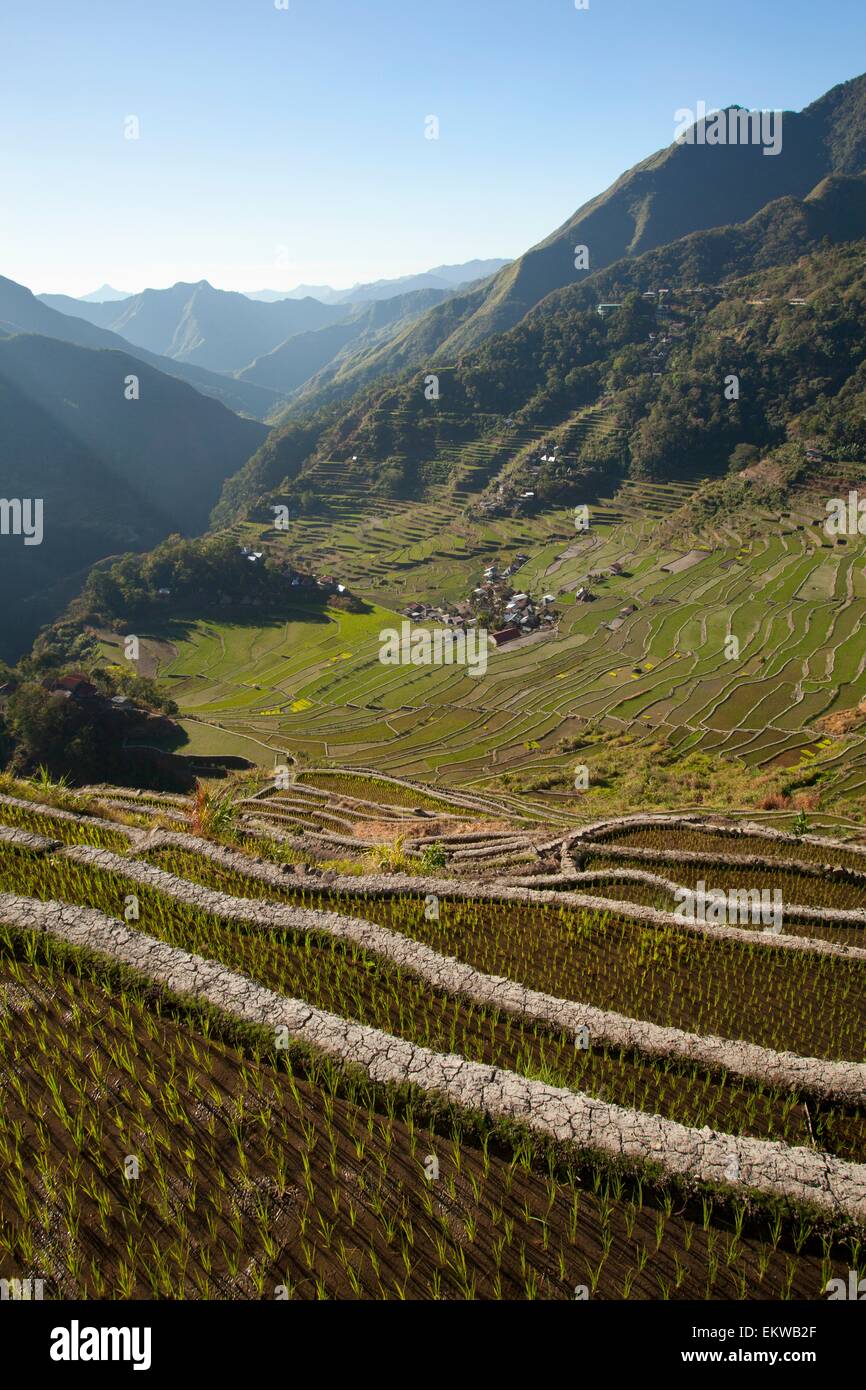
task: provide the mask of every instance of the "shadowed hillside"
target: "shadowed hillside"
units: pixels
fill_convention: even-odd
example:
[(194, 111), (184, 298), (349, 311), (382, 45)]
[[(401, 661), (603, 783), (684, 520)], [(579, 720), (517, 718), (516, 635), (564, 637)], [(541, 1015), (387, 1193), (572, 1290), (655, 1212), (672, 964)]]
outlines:
[[(70, 597), (67, 580), (79, 587), (88, 566), (109, 553), (150, 547), (172, 531), (202, 531), (223, 483), (259, 445), (267, 432), (262, 424), (237, 417), (216, 402), (124, 353), (94, 351), (34, 335), (0, 337), (0, 405), (4, 442), (3, 492), (6, 497), (43, 499), (44, 533), (42, 544), (25, 546), (20, 535), (0, 538), (0, 572), (4, 597), (16, 600), (5, 609), (0, 650), (6, 656), (18, 655)], [(139, 400), (126, 399), (127, 377), (138, 377)]]

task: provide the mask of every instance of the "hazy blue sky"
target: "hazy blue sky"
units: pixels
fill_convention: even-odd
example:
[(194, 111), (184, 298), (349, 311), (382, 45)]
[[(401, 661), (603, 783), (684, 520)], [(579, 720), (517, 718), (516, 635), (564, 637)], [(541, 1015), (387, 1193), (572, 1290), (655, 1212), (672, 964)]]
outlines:
[[(627, 167), (673, 139), (675, 109), (737, 102), (752, 107), (797, 109), (866, 67), (866, 0), (591, 0), (588, 12), (565, 0), (290, 0), (287, 12), (264, 0), (2, 0), (0, 7), (0, 272), (37, 290), (84, 294), (106, 280), (126, 290), (205, 278), (226, 289), (289, 288), (301, 281), (341, 286), (481, 256), (513, 256), (545, 236)], [(424, 121), (431, 114), (440, 120), (439, 141), (424, 139)], [(139, 117), (140, 139), (124, 139), (124, 120)]]

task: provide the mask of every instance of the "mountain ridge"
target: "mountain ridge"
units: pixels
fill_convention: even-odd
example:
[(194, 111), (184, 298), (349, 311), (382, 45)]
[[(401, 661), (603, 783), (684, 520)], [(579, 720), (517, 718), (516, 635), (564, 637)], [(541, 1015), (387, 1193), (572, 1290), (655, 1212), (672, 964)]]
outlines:
[(427, 271), (399, 277), (382, 279), (371, 282), (357, 282), (348, 289), (338, 290), (328, 285), (300, 285), (287, 292), (268, 290), (247, 292), (249, 298), (271, 301), (281, 298), (301, 298), (309, 295), (331, 304), (362, 303), (428, 288), (451, 290), (489, 276), (508, 264), (508, 258), (473, 259), (467, 262), (433, 267)]
[[(769, 203), (787, 195), (802, 199), (824, 178), (833, 174), (853, 176), (866, 172), (866, 74), (832, 88), (800, 112), (783, 112), (783, 143), (779, 155), (767, 157), (758, 145), (717, 145), (676, 143), (654, 152), (621, 174), (609, 187), (580, 206), (563, 224), (500, 271), (480, 289), (471, 287), (431, 310), (388, 345), (361, 350), (354, 360), (344, 363), (339, 378), (327, 387), (349, 396), (369, 382), (412, 368), (457, 362), (461, 354), (514, 325), (549, 294), (577, 282), (627, 256), (632, 257), (696, 232), (745, 221)], [(575, 247), (587, 247), (590, 261), (586, 269), (575, 269)], [(297, 404), (320, 404), (314, 380)]]
[(297, 333), (334, 322), (345, 310), (311, 298), (260, 303), (234, 291), (216, 290), (206, 279), (195, 283), (179, 282), (164, 290), (148, 289), (124, 302), (85, 305), (62, 296), (42, 296), (42, 302), (59, 311), (75, 315), (126, 338), (131, 344), (169, 358), (218, 372), (231, 373), (244, 369), (253, 360)]
[(0, 321), (17, 331), (37, 334), (89, 348), (119, 351), (133, 355), (155, 369), (185, 382), (206, 395), (216, 399), (234, 412), (262, 420), (279, 408), (282, 399), (276, 394), (250, 383), (236, 382), (229, 376), (211, 372), (204, 368), (164, 357), (132, 344), (121, 336), (90, 322), (80, 315), (59, 311), (26, 287), (0, 275)]

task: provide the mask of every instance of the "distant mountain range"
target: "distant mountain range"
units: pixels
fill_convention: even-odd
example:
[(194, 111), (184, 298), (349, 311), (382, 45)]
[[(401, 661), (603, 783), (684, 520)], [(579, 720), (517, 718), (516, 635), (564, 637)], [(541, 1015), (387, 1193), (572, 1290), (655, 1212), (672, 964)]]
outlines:
[[(280, 402), (323, 371), (327, 380), (338, 374), (346, 352), (377, 349), (416, 318), (454, 293), (457, 287), (490, 274), (506, 262), (476, 260), (461, 266), (440, 266), (429, 272), (340, 291), (318, 286), (317, 295), (297, 290), (288, 295), (270, 291), (247, 295), (216, 289), (207, 282), (184, 283), (123, 298), (106, 286), (82, 300), (63, 295), (43, 294), (37, 298), (47, 308), (119, 336), (134, 347), (176, 362), (232, 376), (247, 384), (265, 387), (276, 395), (262, 412), (233, 399), (228, 404), (258, 414), (274, 413)], [(369, 305), (384, 307), (368, 313)]]
[(311, 296), (329, 304), (341, 304), (367, 302), (404, 294), (423, 289), (436, 289), (451, 291), (463, 285), (489, 277), (509, 263), (505, 258), (479, 259), (456, 265), (441, 265), (418, 274), (357, 284), (347, 290), (336, 290), (326, 285), (311, 286), (301, 285), (290, 291), (262, 290), (248, 293), (249, 298), (266, 302), (272, 302), (285, 298), (299, 299)]
[(175, 360), (226, 373), (239, 371), (298, 332), (322, 327), (345, 315), (345, 310), (309, 297), (301, 300), (284, 299), (273, 303), (256, 302), (241, 294), (215, 289), (205, 280), (195, 284), (179, 283), (167, 289), (149, 289), (127, 300), (90, 304), (59, 295), (40, 295), (43, 303), (59, 312), (74, 315), (126, 338), (129, 343)]
[[(0, 332), (21, 332), (34, 333), (91, 348), (102, 348), (129, 353), (155, 368), (187, 382), (206, 395), (213, 396), (234, 411), (263, 421), (280, 407), (282, 399), (277, 393), (212, 372), (198, 366), (154, 353), (130, 343), (126, 338), (92, 323), (80, 313), (58, 311), (25, 287), (0, 275)], [(80, 310), (93, 306), (83, 306), (80, 301), (68, 300)]]
[[(311, 297), (267, 304), (215, 289), (205, 282), (118, 299), (99, 299), (105, 287), (83, 302), (64, 296), (35, 296), (26, 288), (0, 276), (0, 425), (7, 448), (3, 495), (44, 499), (46, 536), (41, 546), (5, 543), (0, 558), (0, 586), (13, 601), (2, 619), (0, 657), (17, 656), (77, 590), (89, 566), (107, 555), (150, 548), (174, 530), (191, 535), (203, 529), (227, 479), (238, 472), (268, 434), (263, 424), (312, 373), (326, 373), (348, 350), (383, 341), (448, 295), (451, 290), (431, 287), (357, 304), (327, 305)], [(130, 375), (138, 378), (139, 400), (126, 400), (123, 384)]]
[(345, 306), (343, 317), (334, 324), (296, 334), (237, 374), (238, 381), (253, 383), (287, 395), (314, 381), (321, 384), (337, 375), (344, 360), (354, 352), (388, 341), (415, 321), (424, 312), (447, 297), (449, 291), (431, 288), (418, 290), (377, 300)]

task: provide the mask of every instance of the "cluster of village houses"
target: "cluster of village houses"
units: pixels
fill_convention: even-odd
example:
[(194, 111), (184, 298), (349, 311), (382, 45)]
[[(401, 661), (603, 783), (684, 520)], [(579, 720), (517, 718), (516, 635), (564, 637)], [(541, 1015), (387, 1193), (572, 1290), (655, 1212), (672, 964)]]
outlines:
[[(292, 571), (291, 587), (315, 588), (330, 593), (334, 593), (343, 595), (349, 592), (348, 587), (340, 582), (334, 575), (329, 574), (316, 577), (312, 574), (299, 571)], [(249, 562), (254, 565), (261, 565), (264, 559), (264, 552), (255, 550), (246, 546), (241, 546), (240, 551)], [(159, 590), (160, 594), (168, 593), (168, 590)]]
[(479, 626), (481, 613), (487, 621), (496, 625), (490, 635), (497, 647), (535, 631), (554, 627), (559, 615), (553, 607), (556, 596), (550, 592), (537, 601), (527, 592), (515, 592), (508, 581), (528, 560), (528, 555), (520, 553), (503, 569), (493, 563), (485, 569), (481, 584), (474, 589), (469, 597), (450, 605), (412, 603), (401, 611), (414, 622), (441, 622), (457, 630), (470, 630)]

